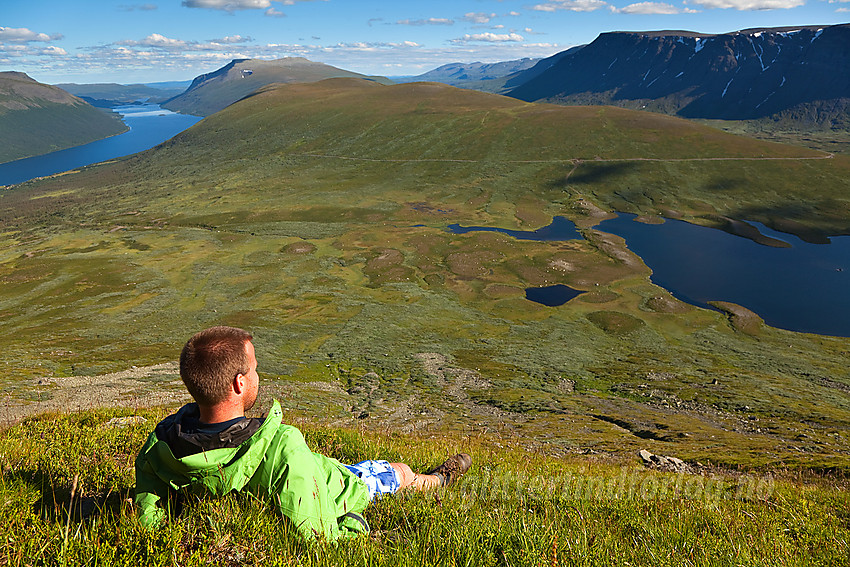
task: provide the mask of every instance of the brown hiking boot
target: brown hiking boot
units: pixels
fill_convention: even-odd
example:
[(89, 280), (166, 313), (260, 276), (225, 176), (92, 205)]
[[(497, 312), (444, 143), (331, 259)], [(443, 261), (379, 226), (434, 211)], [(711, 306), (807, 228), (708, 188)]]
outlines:
[(458, 478), (468, 471), (472, 463), (472, 457), (464, 452), (453, 456), (448, 459), (442, 464), (432, 469), (424, 474), (432, 475), (436, 475), (442, 478), (441, 486), (448, 486), (456, 482)]

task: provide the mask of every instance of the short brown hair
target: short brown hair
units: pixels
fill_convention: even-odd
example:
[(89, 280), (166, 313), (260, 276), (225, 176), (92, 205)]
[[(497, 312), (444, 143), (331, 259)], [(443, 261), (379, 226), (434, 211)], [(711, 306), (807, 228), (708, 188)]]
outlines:
[(204, 330), (194, 335), (185, 345), (180, 356), (180, 376), (191, 396), (200, 404), (210, 406), (221, 402), (227, 399), (230, 384), (237, 374), (247, 375), (250, 370), (249, 361), (245, 344), (253, 338), (251, 334), (241, 329), (227, 326), (216, 326)]

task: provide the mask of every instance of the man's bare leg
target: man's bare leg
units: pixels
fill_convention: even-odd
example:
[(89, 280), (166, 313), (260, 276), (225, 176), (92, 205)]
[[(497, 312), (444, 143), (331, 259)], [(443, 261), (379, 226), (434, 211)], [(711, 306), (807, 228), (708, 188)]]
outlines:
[(472, 466), (472, 457), (464, 453), (460, 453), (448, 459), (442, 464), (424, 474), (414, 473), (409, 466), (403, 463), (389, 463), (397, 472), (400, 482), (400, 488), (411, 488), (415, 490), (422, 490), (451, 485)]
[(442, 482), (441, 478), (435, 475), (418, 474), (413, 472), (411, 468), (406, 464), (402, 463), (389, 463), (397, 473), (400, 481), (400, 489), (426, 490), (435, 488), (441, 486)]

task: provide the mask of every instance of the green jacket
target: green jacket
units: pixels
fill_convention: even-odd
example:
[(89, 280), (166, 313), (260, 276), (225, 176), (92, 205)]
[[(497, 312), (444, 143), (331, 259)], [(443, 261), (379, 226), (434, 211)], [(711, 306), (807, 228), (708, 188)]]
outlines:
[[(282, 412), (278, 402), (274, 401), (268, 416), (257, 431), (236, 447), (212, 449), (180, 458), (175, 457), (169, 444), (152, 432), (136, 459), (136, 476), (135, 499), (142, 524), (149, 527), (160, 523), (166, 514), (162, 506), (178, 493), (221, 496), (230, 492), (249, 492), (275, 505), (280, 513), (289, 520), (306, 539), (324, 536), (329, 541), (367, 531), (369, 527), (360, 515), (369, 502), (368, 489), (364, 483), (336, 460), (313, 452), (308, 448), (300, 431), (295, 427), (282, 424)], [(166, 420), (179, 421), (181, 414), (195, 405), (191, 403)]]

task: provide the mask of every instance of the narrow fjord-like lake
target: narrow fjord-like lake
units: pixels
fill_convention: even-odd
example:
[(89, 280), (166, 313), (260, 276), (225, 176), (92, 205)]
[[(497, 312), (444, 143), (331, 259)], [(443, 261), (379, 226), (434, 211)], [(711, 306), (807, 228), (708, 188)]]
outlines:
[(87, 165), (132, 154), (151, 148), (190, 127), (202, 119), (200, 117), (179, 114), (163, 109), (157, 104), (145, 103), (115, 107), (114, 110), (120, 114), (130, 130), (124, 133), (80, 146), (0, 164), (0, 185), (10, 185), (24, 182), (30, 179), (51, 175)]
[[(604, 221), (595, 228), (624, 238), (629, 249), (638, 254), (653, 271), (652, 281), (684, 302), (709, 308), (708, 301), (726, 301), (741, 305), (757, 313), (771, 326), (797, 331), (850, 337), (850, 236), (833, 237), (830, 244), (808, 244), (795, 236), (775, 231), (753, 222), (763, 234), (789, 243), (789, 248), (768, 247), (722, 231), (668, 219), (662, 224), (636, 223), (634, 214), (619, 214), (617, 218)], [(533, 231), (518, 231), (486, 227), (448, 226), (452, 232), (463, 233), (475, 230), (499, 231), (518, 238), (538, 240), (567, 240), (580, 237), (568, 220), (557, 216), (552, 225)], [(564, 238), (551, 238), (554, 228)], [(539, 292), (532, 291), (528, 298), (535, 301)]]

